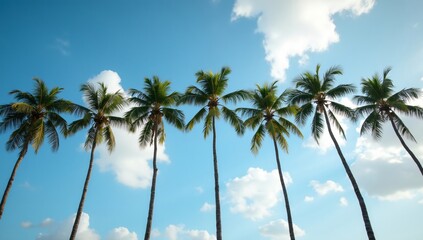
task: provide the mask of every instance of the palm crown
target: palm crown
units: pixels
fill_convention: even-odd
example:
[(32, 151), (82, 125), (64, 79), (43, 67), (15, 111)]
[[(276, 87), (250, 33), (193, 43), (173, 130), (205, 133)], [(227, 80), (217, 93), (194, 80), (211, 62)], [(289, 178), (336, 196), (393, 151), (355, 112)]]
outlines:
[(67, 124), (65, 119), (60, 116), (60, 113), (72, 111), (71, 102), (59, 98), (58, 95), (64, 88), (55, 87), (49, 91), (46, 85), (42, 80), (35, 78), (35, 88), (33, 92), (23, 92), (19, 90), (14, 90), (10, 92), (18, 102), (0, 106), (0, 115), (4, 117), (2, 122), (0, 122), (0, 132), (3, 132), (10, 128), (15, 129), (10, 136), (6, 144), (7, 151), (23, 148), (27, 144), (31, 144), (37, 153), (46, 136), (51, 146), (52, 150), (56, 151), (59, 147), (59, 135), (57, 129), (59, 127), (62, 134), (66, 134), (67, 130)]
[(248, 97), (248, 93), (243, 90), (236, 91), (223, 95), (228, 85), (228, 75), (232, 71), (227, 67), (223, 67), (219, 73), (199, 71), (196, 73), (197, 81), (201, 88), (194, 86), (189, 86), (186, 92), (179, 102), (181, 103), (185, 103), (203, 106), (187, 124), (186, 129), (191, 130), (195, 124), (205, 118), (204, 126), (203, 129), (204, 137), (207, 137), (212, 128), (212, 123), (214, 118), (220, 118), (220, 114), (223, 114), (224, 119), (228, 121), (235, 129), (238, 134), (242, 134), (244, 131), (244, 126), (241, 119), (237, 116), (235, 112), (225, 106), (220, 102), (226, 103), (230, 102), (235, 103), (240, 100), (246, 99)]
[(89, 126), (88, 135), (85, 142), (85, 149), (89, 149), (92, 148), (93, 143), (99, 144), (105, 140), (109, 151), (113, 151), (115, 144), (115, 139), (111, 125), (112, 126), (125, 126), (127, 122), (124, 118), (112, 115), (114, 112), (122, 110), (126, 103), (123, 95), (119, 90), (113, 93), (109, 93), (107, 88), (103, 83), (99, 83), (98, 87), (91, 83), (87, 84), (83, 84), (80, 89), (83, 93), (84, 99), (88, 104), (88, 108), (81, 106), (76, 106), (76, 112), (84, 117), (69, 124), (69, 133), (73, 134), (78, 131)]
[(288, 144), (285, 136), (289, 136), (291, 132), (301, 137), (303, 137), (299, 129), (293, 123), (286, 119), (286, 116), (294, 116), (297, 111), (297, 106), (283, 106), (287, 91), (278, 96), (276, 94), (277, 88), (276, 81), (271, 84), (264, 84), (263, 86), (257, 85), (255, 90), (250, 92), (250, 98), (254, 108), (239, 108), (235, 111), (239, 111), (244, 116), (248, 116), (244, 123), (246, 127), (249, 127), (253, 129), (258, 128), (251, 141), (251, 149), (253, 153), (257, 153), (262, 143), (262, 141), (266, 132), (279, 143), (283, 150), (288, 151)]
[(386, 68), (383, 72), (382, 80), (378, 74), (376, 74), (370, 78), (364, 79), (361, 82), (363, 95), (358, 95), (354, 97), (355, 101), (362, 106), (356, 108), (356, 113), (361, 116), (366, 116), (361, 128), (360, 134), (363, 134), (369, 131), (371, 131), (373, 138), (380, 138), (382, 134), (382, 123), (392, 118), (395, 125), (401, 134), (414, 141), (416, 141), (412, 134), (397, 114), (398, 113), (423, 119), (423, 107), (408, 105), (407, 102), (418, 98), (421, 93), (419, 89), (415, 88), (406, 88), (394, 93), (394, 86), (392, 80), (388, 78), (388, 74), (392, 68)]
[(317, 65), (315, 73), (307, 72), (301, 75), (294, 80), (297, 89), (291, 90), (289, 94), (289, 101), (293, 104), (301, 105), (296, 117), (297, 122), (304, 124), (306, 120), (312, 113), (314, 108), (314, 114), (311, 125), (313, 136), (317, 143), (324, 129), (322, 113), (323, 115), (327, 112), (328, 116), (331, 121), (339, 131), (341, 135), (345, 138), (345, 134), (343, 129), (336, 117), (334, 113), (344, 115), (353, 119), (354, 114), (352, 109), (346, 106), (336, 102), (333, 100), (355, 91), (355, 87), (351, 84), (342, 84), (334, 86), (336, 76), (342, 74), (342, 69), (336, 66), (329, 68), (325, 73), (322, 80), (319, 75), (320, 65)]
[(165, 132), (163, 118), (169, 123), (180, 129), (184, 129), (184, 113), (180, 110), (169, 107), (176, 104), (181, 95), (175, 91), (169, 94), (170, 88), (170, 81), (162, 81), (155, 75), (153, 79), (145, 78), (144, 83), (145, 83), (144, 92), (134, 89), (130, 89), (129, 92), (132, 96), (129, 100), (129, 102), (135, 104), (136, 106), (126, 113), (125, 117), (131, 120), (132, 124), (131, 126), (132, 130), (143, 125), (139, 138), (139, 143), (143, 146), (153, 143), (154, 135), (156, 129), (160, 143), (163, 143), (165, 139)]

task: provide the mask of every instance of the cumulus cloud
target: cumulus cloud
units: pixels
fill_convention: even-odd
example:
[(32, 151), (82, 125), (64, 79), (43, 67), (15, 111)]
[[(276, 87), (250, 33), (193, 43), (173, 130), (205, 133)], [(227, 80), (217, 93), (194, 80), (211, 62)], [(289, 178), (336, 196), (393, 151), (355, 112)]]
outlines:
[(310, 184), (316, 192), (317, 193), (322, 196), (326, 195), (332, 192), (342, 192), (344, 191), (343, 187), (339, 184), (331, 180), (329, 180), (324, 183), (319, 183), (318, 181), (314, 180), (313, 179), (310, 183)]
[[(288, 222), (282, 219), (278, 219), (280, 220), (274, 220), (263, 226), (259, 227), (259, 232), (260, 230), (261, 235), (271, 240), (289, 240), (290, 238), (289, 233)], [(294, 223), (294, 232), (296, 237), (301, 237), (305, 235), (305, 231), (300, 228), (296, 225)]]
[(137, 234), (134, 232), (130, 232), (127, 228), (123, 227), (119, 227), (114, 229), (108, 234), (107, 240), (138, 240)]
[[(233, 179), (226, 183), (228, 197), (231, 204), (231, 211), (235, 213), (241, 213), (247, 218), (253, 220), (261, 219), (271, 215), (270, 209), (274, 207), (281, 198), (281, 186), (277, 169), (269, 172), (259, 168), (249, 168), (247, 174), (244, 176)], [(284, 173), (284, 179), (287, 185), (292, 184), (292, 179), (289, 173)]]
[(212, 211), (215, 207), (213, 204), (208, 204), (210, 203), (205, 202), (200, 209), (201, 212), (208, 212)]
[(341, 197), (339, 201), (340, 206), (346, 207), (347, 205), (348, 207), (348, 201), (345, 197)]
[(248, 18), (258, 17), (256, 31), (262, 33), (264, 37), (263, 43), (266, 54), (266, 59), (271, 65), (271, 76), (277, 79), (285, 80), (285, 72), (289, 67), (289, 59), (296, 56), (303, 58), (309, 52), (319, 52), (327, 50), (330, 44), (338, 42), (340, 38), (336, 30), (336, 26), (333, 19), (334, 15), (344, 12), (348, 12), (357, 16), (370, 11), (374, 4), (375, 0), (333, 0), (329, 1), (325, 0), (293, 0), (289, 1), (273, 0), (264, 0), (260, 1), (252, 0), (236, 0), (233, 9), (233, 14), (232, 19), (235, 20), (243, 17)]
[[(423, 195), (423, 185), (421, 181), (421, 175), (415, 163), (404, 149), (400, 143), (392, 128), (391, 124), (385, 123), (383, 126), (383, 134), (381, 138), (377, 140), (373, 139), (370, 135), (363, 135), (357, 139), (355, 151), (357, 161), (352, 165), (352, 169), (360, 186), (368, 192), (368, 194), (381, 200), (394, 201), (405, 199), (413, 199), (419, 196)], [(402, 116), (403, 121), (408, 127), (419, 143), (417, 143), (404, 139), (409, 147), (422, 162), (423, 153), (423, 145), (419, 144), (423, 139), (423, 126), (419, 119)], [(423, 99), (421, 98), (408, 104), (414, 105), (423, 106)], [(359, 131), (360, 127), (355, 130)]]
[[(64, 240), (68, 239), (75, 219), (76, 214), (72, 217), (57, 226), (53, 232), (45, 234), (40, 233), (36, 240)], [(90, 229), (89, 215), (85, 213), (82, 213), (78, 229), (77, 236), (78, 240), (99, 240), (100, 236), (91, 228)]]
[[(114, 132), (116, 141), (116, 145), (114, 151), (110, 154), (104, 144), (97, 146), (98, 153), (96, 163), (99, 167), (101, 171), (106, 172), (111, 171), (116, 177), (117, 181), (127, 186), (135, 188), (145, 188), (150, 185), (152, 174), (152, 169), (149, 165), (148, 161), (152, 159), (153, 153), (153, 147), (149, 146), (141, 149), (138, 143), (139, 130), (135, 133), (129, 133), (126, 129), (114, 128)], [(108, 88), (108, 92), (113, 92), (120, 91), (125, 94), (125, 91), (121, 85), (121, 78), (116, 72), (109, 70), (105, 70), (87, 81), (90, 83), (104, 83)], [(169, 158), (165, 153), (165, 145), (159, 145), (158, 148), (157, 157), (159, 162), (169, 162)], [(115, 115), (122, 116), (125, 111), (129, 110), (129, 106), (120, 113), (116, 113)]]
[(217, 238), (212, 234), (208, 233), (208, 231), (202, 230), (194, 230), (186, 229), (184, 225), (169, 225), (166, 229), (165, 231), (165, 235), (168, 240), (214, 240)]

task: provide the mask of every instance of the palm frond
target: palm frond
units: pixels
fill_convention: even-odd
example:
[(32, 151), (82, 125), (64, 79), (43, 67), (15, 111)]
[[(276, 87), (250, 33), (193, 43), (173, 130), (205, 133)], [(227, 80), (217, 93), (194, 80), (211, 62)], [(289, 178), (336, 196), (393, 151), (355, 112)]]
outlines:
[(54, 123), (52, 122), (54, 121), (47, 121), (45, 127), (45, 132), (47, 135), (48, 140), (51, 147), (53, 151), (57, 151), (59, 147), (59, 136)]
[(113, 131), (110, 125), (107, 125), (103, 130), (103, 131), (102, 135), (104, 136), (109, 153), (110, 152), (112, 152), (116, 144), (116, 142)]
[(230, 125), (234, 127), (238, 135), (242, 135), (244, 133), (245, 129), (245, 127), (243, 121), (237, 116), (235, 112), (229, 109), (224, 106), (221, 107), (224, 119), (230, 123)]
[(204, 107), (202, 108), (201, 108), (187, 124), (185, 128), (187, 130), (192, 130), (192, 129), (196, 123), (200, 122), (204, 117), (207, 113), (207, 111), (205, 107)]
[(303, 104), (298, 110), (295, 116), (295, 121), (300, 124), (304, 125), (307, 119), (312, 113), (314, 108), (312, 103), (310, 102)]
[(319, 144), (319, 140), (323, 132), (323, 128), (324, 128), (322, 115), (316, 108), (313, 119), (312, 118), (311, 129), (313, 137), (318, 144)]
[(377, 111), (373, 111), (367, 116), (363, 122), (362, 127), (361, 125), (360, 135), (362, 135), (370, 131), (371, 131), (372, 137), (376, 139), (379, 139), (382, 135), (382, 126), (383, 120), (379, 114), (378, 115)]
[(354, 85), (350, 84), (341, 84), (331, 89), (326, 92), (326, 96), (330, 97), (332, 99), (336, 99), (340, 97), (342, 97), (348, 94), (355, 92), (356, 88)]
[(162, 110), (165, 120), (174, 126), (179, 129), (184, 129), (185, 124), (184, 121), (185, 116), (183, 112), (181, 110), (172, 108), (167, 108), (163, 107)]
[(242, 90), (239, 90), (232, 92), (225, 95), (220, 98), (226, 103), (231, 102), (235, 104), (239, 101), (248, 99), (250, 97), (250, 93), (248, 91)]
[(265, 134), (265, 128), (263, 124), (260, 124), (260, 125), (257, 129), (251, 140), (251, 146), (250, 150), (255, 154), (257, 154), (262, 145), (262, 142), (264, 138)]
[(342, 126), (341, 125), (337, 119), (334, 113), (329, 109), (328, 112), (328, 114), (330, 121), (335, 127), (344, 139), (346, 139), (345, 133)]
[(391, 116), (395, 125), (398, 130), (400, 134), (411, 140), (415, 142), (417, 142), (415, 138), (408, 128), (406, 126), (403, 121), (399, 118), (399, 116), (394, 113), (392, 113)]

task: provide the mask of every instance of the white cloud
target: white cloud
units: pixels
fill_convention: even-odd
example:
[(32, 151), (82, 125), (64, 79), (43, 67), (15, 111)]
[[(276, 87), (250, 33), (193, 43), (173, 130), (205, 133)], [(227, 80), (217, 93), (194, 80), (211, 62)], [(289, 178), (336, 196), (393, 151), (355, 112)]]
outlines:
[(309, 60), (309, 56), (306, 54), (305, 54), (302, 56), (301, 57), (298, 62), (300, 66), (301, 65), (303, 66), (307, 64)]
[(217, 238), (212, 234), (208, 233), (208, 231), (202, 230), (194, 230), (186, 229), (184, 225), (170, 225), (166, 228), (165, 232), (165, 236), (166, 236), (168, 240), (214, 240)]
[[(368, 192), (368, 194), (381, 200), (392, 201), (396, 201), (404, 199), (412, 199), (423, 195), (423, 184), (421, 180), (421, 175), (416, 165), (402, 146), (394, 132), (390, 123), (385, 123), (383, 126), (383, 134), (381, 138), (377, 140), (373, 139), (370, 135), (364, 135), (358, 138), (356, 144), (355, 152), (357, 160), (351, 167), (357, 180), (361, 187)], [(414, 143), (408, 139), (404, 139), (409, 148), (414, 152), (416, 156), (423, 156), (423, 145), (419, 144), (423, 139), (423, 126), (419, 119), (401, 116), (403, 121), (414, 135), (419, 143)], [(408, 104), (423, 106), (423, 98), (413, 101)], [(359, 131), (361, 126), (356, 130)]]
[(119, 227), (114, 229), (108, 234), (107, 240), (138, 240), (137, 234), (134, 232), (130, 232), (127, 228), (123, 227)]
[[(116, 145), (114, 151), (110, 154), (104, 144), (97, 147), (98, 153), (96, 163), (99, 167), (101, 171), (105, 172), (110, 171), (116, 176), (117, 181), (127, 186), (135, 188), (145, 188), (150, 185), (152, 174), (152, 169), (149, 165), (148, 161), (152, 159), (153, 153), (153, 147), (149, 146), (141, 149), (138, 143), (138, 138), (139, 130), (135, 133), (129, 133), (126, 129), (114, 128), (114, 132), (116, 141)], [(108, 88), (109, 93), (118, 91), (125, 92), (120, 83), (122, 81), (116, 72), (110, 70), (106, 70), (88, 80), (89, 83), (104, 83)], [(165, 153), (165, 145), (159, 145), (157, 156), (159, 162), (169, 162), (169, 158)], [(127, 111), (129, 107), (120, 113), (115, 114), (119, 116), (123, 116), (123, 112)]]
[(305, 196), (304, 201), (307, 202), (313, 202), (314, 201), (314, 197), (310, 196)]
[[(247, 175), (233, 179), (226, 183), (228, 196), (231, 204), (231, 211), (235, 213), (241, 213), (247, 218), (254, 220), (261, 219), (267, 216), (271, 215), (270, 209), (274, 207), (281, 198), (282, 196), (281, 186), (277, 169), (269, 172), (259, 168), (249, 168), (247, 174)], [(284, 178), (286, 185), (292, 184), (292, 179), (289, 173), (284, 173)]]
[(344, 12), (350, 12), (355, 15), (359, 15), (369, 12), (374, 4), (375, 0), (346, 0), (338, 1), (334, 0), (330, 1), (324, 0), (298, 0), (294, 1), (266, 0), (259, 1), (253, 0), (236, 0), (233, 10), (232, 20), (244, 17), (249, 18), (257, 17), (257, 31), (264, 35), (263, 43), (266, 54), (266, 59), (271, 65), (271, 75), (276, 79), (285, 80), (285, 72), (289, 67), (289, 58), (296, 56), (302, 57), (309, 52), (319, 52), (327, 50), (330, 44), (338, 42), (339, 38), (333, 18), (334, 15)]
[(340, 206), (346, 207), (347, 205), (348, 207), (348, 201), (345, 197), (341, 197), (339, 201)]
[(317, 193), (322, 196), (323, 196), (332, 192), (342, 192), (344, 191), (343, 187), (339, 184), (331, 180), (329, 180), (324, 183), (319, 183), (318, 181), (314, 180), (313, 179), (310, 183), (310, 184), (316, 192)]
[[(72, 227), (75, 220), (75, 215), (71, 218), (70, 218), (56, 227), (56, 228), (53, 232), (45, 234), (40, 233), (36, 240), (64, 240), (68, 239), (71, 232)], [(100, 236), (92, 229), (90, 228), (89, 215), (85, 213), (82, 213), (78, 229), (77, 236), (77, 240), (99, 240)]]
[(201, 212), (208, 212), (212, 211), (215, 207), (215, 205), (207, 203), (208, 202), (205, 202), (200, 209)]
[[(282, 219), (272, 221), (265, 225), (258, 228), (261, 234), (261, 235), (271, 240), (289, 240), (290, 238), (289, 233), (288, 222)], [(305, 235), (305, 231), (298, 227), (298, 226), (294, 224), (294, 232), (296, 237), (301, 237)]]

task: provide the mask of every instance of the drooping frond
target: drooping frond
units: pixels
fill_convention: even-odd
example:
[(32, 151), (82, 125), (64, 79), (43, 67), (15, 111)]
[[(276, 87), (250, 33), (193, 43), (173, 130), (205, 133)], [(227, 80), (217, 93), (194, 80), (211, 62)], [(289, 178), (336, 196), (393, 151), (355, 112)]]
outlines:
[(345, 133), (342, 126), (341, 125), (333, 112), (329, 109), (328, 112), (328, 114), (330, 121), (335, 127), (344, 139), (346, 139)]
[(379, 114), (378, 115), (377, 111), (373, 111), (365, 118), (361, 127), (360, 134), (361, 135), (362, 135), (370, 131), (373, 137), (373, 138), (378, 139), (382, 136), (382, 126), (383, 120)]
[(251, 146), (250, 150), (255, 154), (257, 154), (262, 145), (262, 142), (264, 138), (265, 134), (265, 126), (262, 124), (260, 124), (260, 125), (257, 129), (251, 140)]
[(403, 122), (399, 117), (399, 116), (394, 113), (392, 113), (391, 116), (396, 127), (401, 135), (404, 136), (409, 139), (415, 142), (417, 142), (414, 136), (413, 135), (406, 126)]
[(298, 110), (295, 116), (295, 121), (300, 124), (304, 125), (307, 119), (312, 113), (314, 108), (312, 103), (310, 102), (303, 104)]
[(185, 118), (184, 114), (181, 110), (172, 108), (163, 108), (162, 110), (165, 120), (177, 128), (181, 130), (184, 129), (185, 124), (184, 123), (184, 118)]
[(245, 129), (243, 121), (239, 118), (235, 112), (229, 109), (224, 106), (221, 107), (224, 119), (229, 122), (231, 126), (235, 128), (236, 132), (238, 135), (242, 135), (244, 133)]
[(186, 130), (192, 130), (192, 129), (196, 123), (200, 122), (204, 117), (207, 113), (207, 111), (205, 107), (204, 107), (202, 108), (201, 108), (187, 124), (186, 126)]
[(312, 134), (316, 142), (319, 143), (319, 140), (323, 132), (323, 128), (324, 128), (322, 115), (316, 108), (315, 111), (314, 116), (312, 120), (311, 127)]

